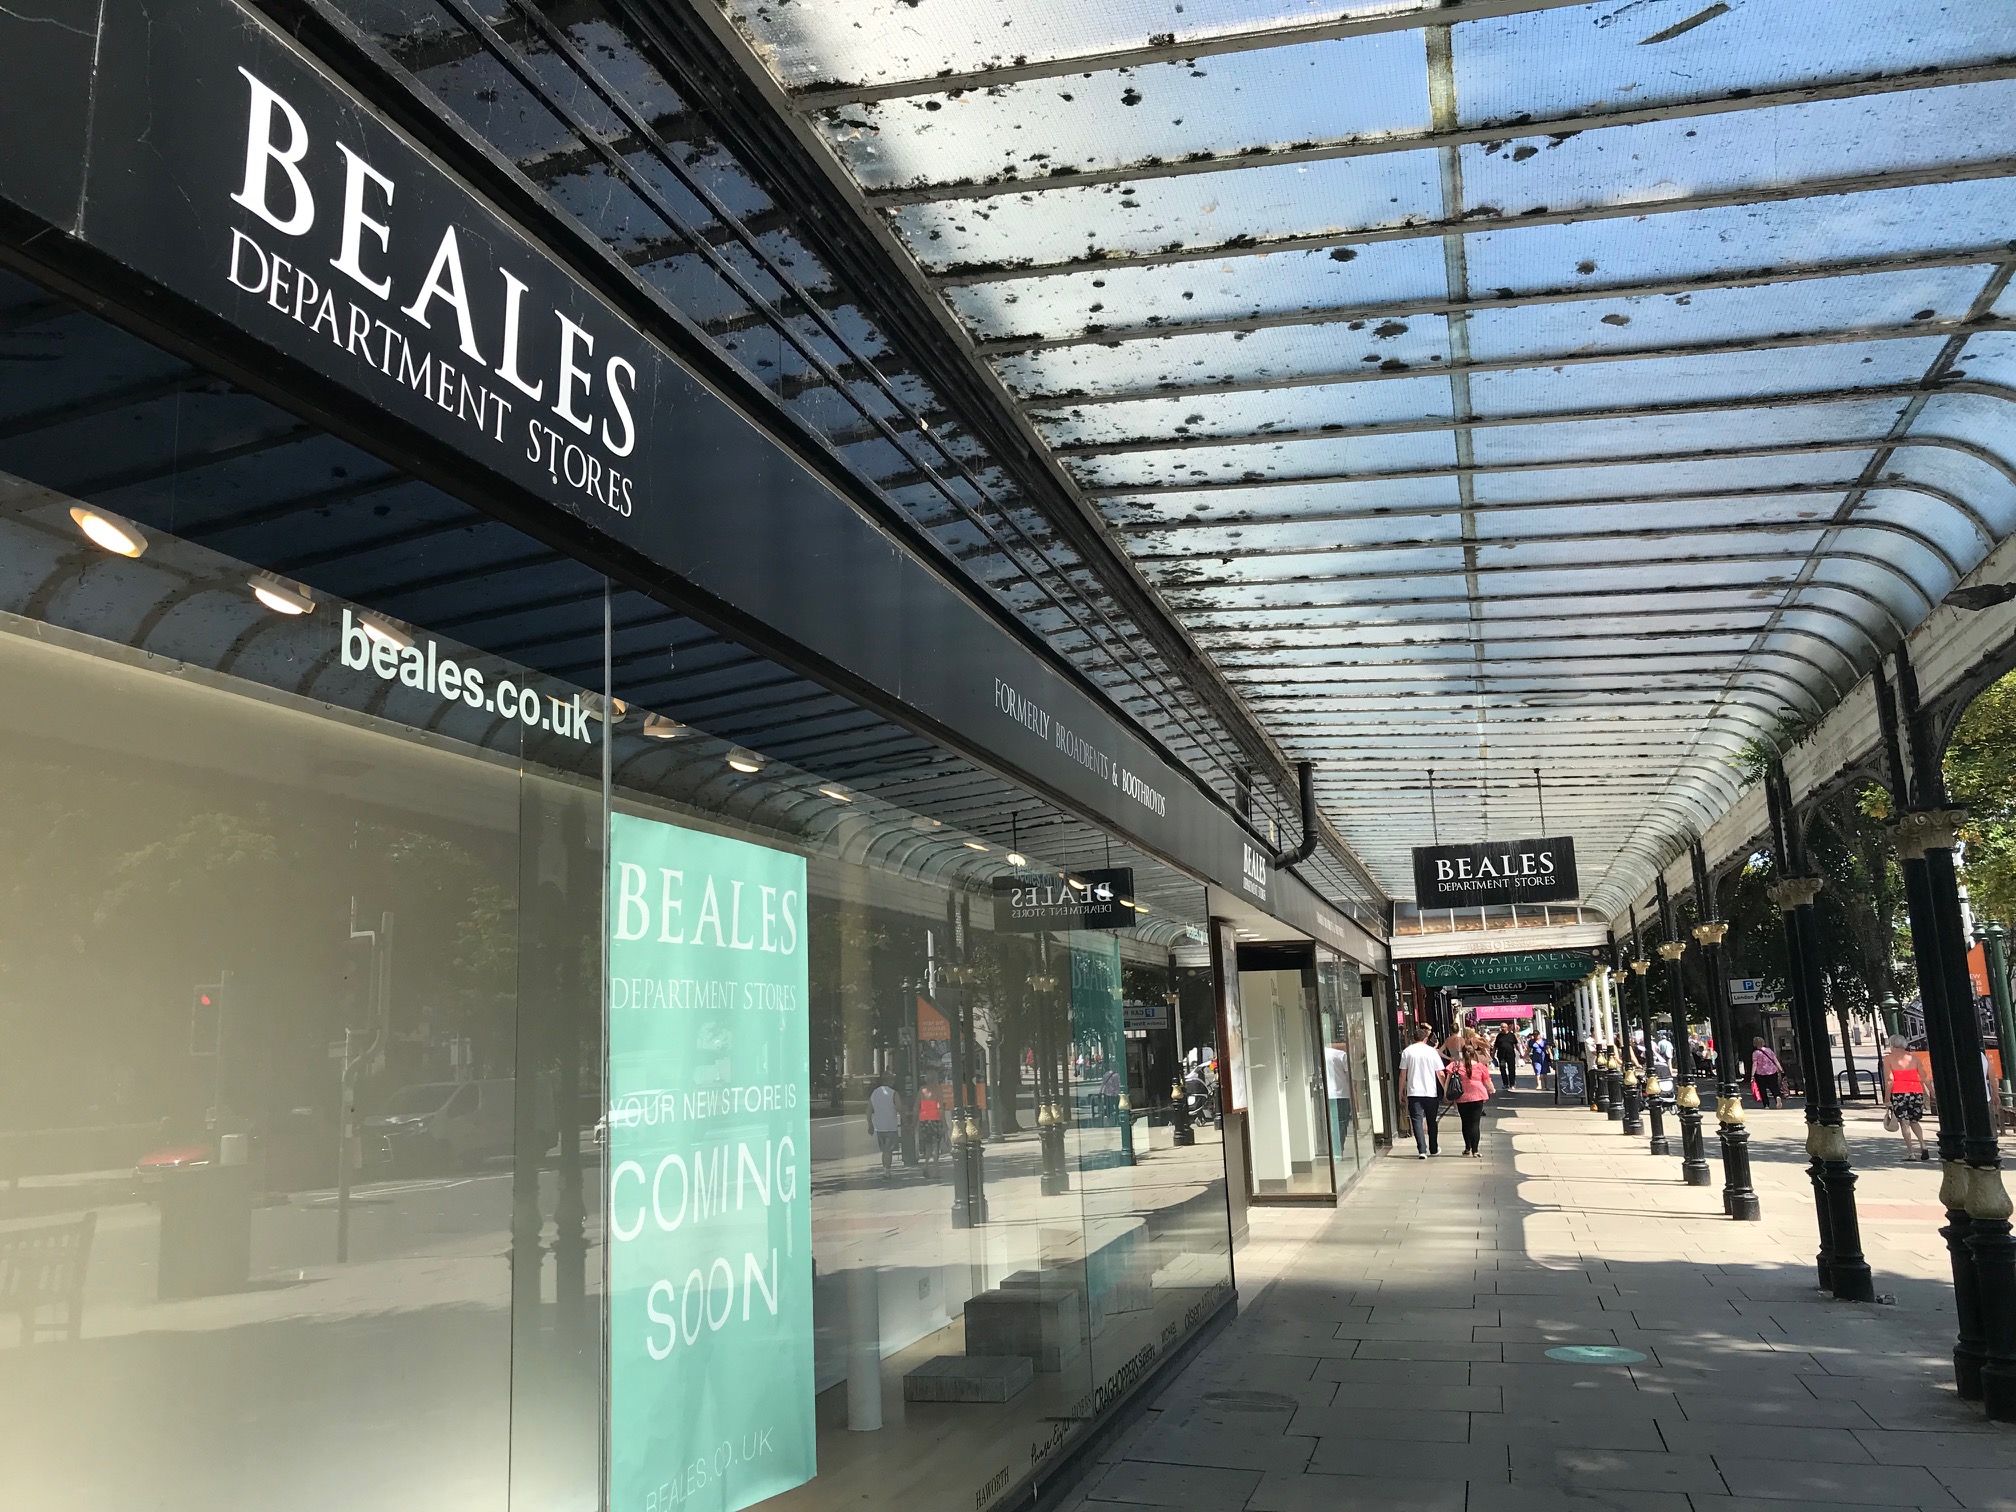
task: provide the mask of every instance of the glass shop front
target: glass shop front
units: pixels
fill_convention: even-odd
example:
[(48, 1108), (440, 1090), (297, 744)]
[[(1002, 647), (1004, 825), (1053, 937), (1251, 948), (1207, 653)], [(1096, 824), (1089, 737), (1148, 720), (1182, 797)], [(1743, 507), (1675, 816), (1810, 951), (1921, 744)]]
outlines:
[(1320, 944), (1241, 944), (1237, 949), (1240, 1072), (1234, 1076), (1245, 1097), (1245, 1158), (1248, 1197), (1255, 1202), (1334, 1201), (1357, 1178), (1385, 1130), (1373, 985), (1356, 961)]
[[(11, 1504), (51, 1512), (349, 1512), (349, 1508), (960, 1512), (1031, 1503), (1091, 1433), (1231, 1305), (1231, 1271), (1220, 1125), (1184, 1116), (1178, 1064), (1210, 1036), (1210, 991), (1203, 884), (363, 450), (11, 273), (0, 278), (0, 687), (0, 1272), (16, 1278), (0, 1338), (0, 1454)], [(1358, 1059), (1296, 1145), (1305, 1164), (1365, 1097)], [(1312, 1038), (1294, 1074), (1325, 1075)]]

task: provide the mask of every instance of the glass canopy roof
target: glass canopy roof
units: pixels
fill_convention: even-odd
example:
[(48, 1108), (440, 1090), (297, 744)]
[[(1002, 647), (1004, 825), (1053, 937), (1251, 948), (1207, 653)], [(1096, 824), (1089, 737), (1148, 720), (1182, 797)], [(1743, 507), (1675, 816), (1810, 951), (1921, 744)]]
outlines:
[(1588, 903), (1614, 913), (1737, 795), (1744, 753), (1819, 717), (2016, 525), (2009, 419), (2016, 364), (2016, 8), (1961, 0), (1472, 0), (1331, 4), (1263, 0), (728, 0), (738, 45), (915, 274), (1181, 621), (1291, 755), (1317, 759), (1324, 808), (1388, 893), (1409, 895), (1412, 844), (1537, 832), (1574, 834)]

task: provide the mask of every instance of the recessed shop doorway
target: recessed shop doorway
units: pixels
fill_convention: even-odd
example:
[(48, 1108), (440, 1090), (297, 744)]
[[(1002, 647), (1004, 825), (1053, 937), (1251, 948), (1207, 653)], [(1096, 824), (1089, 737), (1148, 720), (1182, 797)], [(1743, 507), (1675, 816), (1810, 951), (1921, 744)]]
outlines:
[(1320, 1036), (1318, 979), (1314, 946), (1307, 945), (1240, 946), (1237, 955), (1247, 1069), (1248, 1192), (1253, 1201), (1330, 1201), (1337, 1190), (1326, 1088), (1324, 1044)]

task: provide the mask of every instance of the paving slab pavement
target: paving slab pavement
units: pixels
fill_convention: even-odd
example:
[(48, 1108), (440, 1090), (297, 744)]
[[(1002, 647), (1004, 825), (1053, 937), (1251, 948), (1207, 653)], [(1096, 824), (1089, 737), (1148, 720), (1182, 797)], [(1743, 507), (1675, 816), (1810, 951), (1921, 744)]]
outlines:
[[(1722, 1217), (1712, 1117), (1708, 1132), (1715, 1187), (1685, 1188), (1676, 1157), (1653, 1157), (1616, 1123), (1525, 1090), (1495, 1100), (1482, 1160), (1379, 1158), (1335, 1210), (1254, 1208), (1252, 1243), (1237, 1256), (1241, 1316), (1196, 1358), (1082, 1484), (1067, 1512), (1219, 1512), (1753, 1512), (2016, 1507), (2016, 1429), (1991, 1424), (1952, 1391), (1950, 1359), (1954, 1327), (1934, 1164), (1906, 1163), (1872, 1112), (1849, 1114), (1865, 1247), (1886, 1305), (1841, 1304), (1816, 1289), (1814, 1212), (1797, 1109), (1750, 1114), (1754, 1176), (1765, 1218), (1743, 1225)], [(1559, 1345), (1621, 1346), (1645, 1357), (1624, 1363), (1551, 1360)]]

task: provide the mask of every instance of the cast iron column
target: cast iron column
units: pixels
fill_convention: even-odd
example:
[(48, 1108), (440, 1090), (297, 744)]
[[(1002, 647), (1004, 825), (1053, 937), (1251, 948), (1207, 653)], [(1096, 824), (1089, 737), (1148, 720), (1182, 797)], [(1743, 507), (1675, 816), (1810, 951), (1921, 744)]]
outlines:
[[(1968, 1209), (1969, 1178), (1965, 1162), (1961, 1119), (1954, 1115), (1959, 1095), (1944, 1004), (1944, 975), (1939, 964), (1939, 943), (1932, 919), (1929, 878), (1918, 834), (1903, 821), (1918, 817), (1907, 813), (1892, 831), (1897, 844), (1922, 1004), (1934, 1094), (1939, 1110), (1937, 1137), (1943, 1177), (1938, 1195), (1947, 1219), (1940, 1232), (1947, 1242), (1956, 1311), (1957, 1335), (1953, 1351), (1956, 1386), (1961, 1398), (1981, 1399), (1984, 1347), (1981, 1301), (1974, 1255), (1968, 1243), (1972, 1222)], [(1878, 700), (1888, 703), (1879, 681)]]
[(1689, 1186), (1707, 1186), (1713, 1180), (1705, 1157), (1700, 1100), (1695, 1075), (1681, 967), (1687, 943), (1678, 935), (1673, 909), (1662, 871), (1656, 885), (1665, 939), (1657, 951), (1666, 964), (1669, 1003), (1674, 1035), (1675, 1104), (1681, 1128), (1683, 1182)]
[(1590, 1025), (1586, 1040), (1585, 1065), (1589, 1075), (1592, 1110), (1608, 1115), (1611, 1105), (1608, 1059), (1602, 1040), (1604, 1027), (1596, 996), (1594, 971), (1582, 983), (1585, 1021)]
[(1656, 1029), (1651, 1009), (1647, 979), (1650, 967), (1650, 960), (1639, 956), (1630, 961), (1630, 968), (1637, 982), (1640, 1016), (1644, 1027), (1646, 1042), (1644, 1062), (1644, 1101), (1650, 1125), (1649, 1153), (1658, 1156), (1670, 1155), (1670, 1146), (1664, 1125), (1664, 1101), (1656, 1069)]
[(1068, 1117), (1068, 1033), (1061, 1042), (1054, 1019), (1059, 1006), (1055, 997), (1061, 981), (1050, 970), (1048, 934), (1037, 934), (1038, 969), (1027, 980), (1037, 1000), (1038, 1030), (1038, 1134), (1041, 1157), (1040, 1194), (1057, 1196), (1072, 1190), (1065, 1146)]
[[(1990, 1419), (2016, 1422), (2016, 1240), (2010, 1222), (2012, 1207), (2003, 1184), (1985, 1056), (1965, 958), (1967, 947), (1953, 852), (1964, 811), (1948, 809), (1907, 814), (1898, 829), (1918, 828), (1944, 979), (1944, 1009), (1950, 1036), (1967, 1187), (1965, 1206), (1970, 1219), (1969, 1247), (1975, 1261), (1984, 1351), (1982, 1394)], [(1941, 1130), (1949, 1119), (1942, 1105)]]
[(1976, 937), (1983, 944), (1996, 1020), (1998, 1049), (2001, 1067), (2000, 1086), (2000, 1103), (2004, 1110), (2016, 1114), (2016, 1008), (2013, 1008), (2009, 989), (2006, 947), (2009, 931), (1999, 923), (1990, 921), (1977, 926)]
[(1800, 905), (1809, 905), (1820, 886), (1820, 879), (1800, 876), (1791, 833), (1793, 819), (1781, 788), (1782, 770), (1776, 763), (1765, 773), (1764, 784), (1771, 829), (1774, 870), (1780, 878), (1768, 888), (1768, 895), (1780, 911), (1787, 953), (1790, 1013), (1801, 1072), (1807, 1089), (1804, 1104), (1809, 1181), (1814, 1199), (1818, 1245), (1815, 1259), (1817, 1282), (1822, 1290), (1832, 1290), (1835, 1242), (1823, 1162), (1818, 1144), (1816, 1064), (1812, 1044), (1816, 1031), (1825, 1034), (1824, 1019), (1814, 1018), (1816, 1000), (1808, 985), (1807, 940), (1799, 913)]
[(1739, 1062), (1736, 1049), (1721, 945), (1729, 925), (1719, 917), (1713, 879), (1698, 839), (1692, 846), (1692, 860), (1701, 919), (1692, 932), (1703, 947), (1718, 1068), (1718, 1129), (1724, 1172), (1724, 1208), (1727, 1215), (1742, 1222), (1761, 1219), (1761, 1208), (1751, 1180), (1748, 1133), (1742, 1107)]
[[(1800, 916), (1801, 905), (1808, 905), (1821, 886), (1820, 878), (1787, 876), (1768, 887), (1768, 896), (1780, 912), (1787, 953), (1791, 1016), (1801, 1069), (1807, 1088), (1804, 1113), (1806, 1126), (1805, 1147), (1809, 1157), (1807, 1173), (1814, 1197), (1818, 1244), (1815, 1261), (1818, 1286), (1825, 1291), (1834, 1288), (1835, 1237), (1819, 1140), (1817, 1063), (1813, 1051), (1814, 1026), (1813, 1005), (1808, 993), (1807, 940)], [(1776, 854), (1782, 868), (1789, 869), (1791, 863), (1781, 847)], [(1776, 822), (1776, 794), (1767, 777), (1767, 792), (1771, 797)]]
[[(1941, 929), (1930, 855), (1943, 854), (1950, 879), (1952, 841), (1960, 817), (1944, 808), (1944, 786), (1917, 703), (1915, 680), (1906, 656), (1898, 657), (1898, 704), (1893, 704), (1882, 665), (1871, 673), (1899, 818), (1892, 831), (1903, 877), (1939, 1119), (1938, 1138), (1942, 1165), (1941, 1202), (1948, 1220), (1941, 1232), (1948, 1245), (1958, 1329), (1953, 1354), (1958, 1395), (1977, 1401), (1983, 1397), (1993, 1292), (1974, 1245), (1973, 1178), (1966, 1136), (1967, 1102), (1986, 1103), (1985, 1083), (1970, 1100), (1963, 1083), (1978, 1078), (1978, 1057), (1963, 1069), (1956, 1044), (1956, 1022), (1974, 1023), (1971, 984), (1967, 979), (1963, 935)], [(1910, 760), (1906, 766), (1899, 725), (1908, 741)], [(2005, 1197), (1999, 1219), (2006, 1232), (2008, 1207)], [(1988, 1236), (1992, 1239), (1997, 1216), (1990, 1214)]]
[(1642, 1060), (1649, 1061), (1650, 1041), (1648, 1036), (1643, 1057), (1633, 1043), (1633, 1018), (1622, 987), (1615, 985), (1613, 976), (1606, 979), (1606, 990), (1613, 992), (1624, 1062), (1622, 1077), (1622, 1133), (1633, 1138), (1642, 1134), (1646, 1087)]
[(1628, 1035), (1619, 1021), (1612, 985), (1611, 968), (1606, 964), (1597, 970), (1597, 989), (1608, 1031), (1609, 1045), (1607, 1064), (1610, 1098), (1608, 1116), (1613, 1121), (1623, 1121), (1627, 1115), (1624, 1069), (1628, 1062)]
[(1620, 1122), (1626, 1117), (1624, 1070), (1628, 1062), (1628, 1036), (1620, 1022), (1612, 984), (1612, 967), (1607, 963), (1597, 968), (1596, 985), (1602, 1017), (1605, 1025), (1608, 1050), (1606, 1065), (1610, 1096), (1608, 1115), (1611, 1120)]
[[(1934, 1076), (1943, 1177), (1939, 1195), (1950, 1219), (1945, 1232), (1952, 1255), (1961, 1334), (1955, 1350), (1956, 1382), (1963, 1397), (1985, 1399), (1991, 1418), (2016, 1421), (2016, 1276), (2009, 1221), (2011, 1207), (2002, 1184), (1977, 1018), (1968, 973), (1952, 849), (1964, 814), (1952, 809), (1919, 809), (1905, 813), (1892, 831), (1907, 870), (1907, 895)], [(1929, 950), (1918, 952), (1921, 913), (1926, 920)], [(1959, 1309), (1963, 1284), (1972, 1292), (1969, 1308)]]
[(1805, 1064), (1809, 1154), (1812, 1158), (1821, 1249), (1818, 1260), (1822, 1283), (1840, 1300), (1867, 1302), (1875, 1300), (1874, 1281), (1862, 1249), (1855, 1195), (1856, 1178), (1851, 1168), (1828, 1037), (1814, 900), (1823, 885), (1820, 877), (1808, 875), (1803, 832), (1782, 768), (1775, 765), (1765, 776), (1787, 877), (1772, 888), (1772, 897), (1783, 913), (1790, 970), (1794, 1028)]

